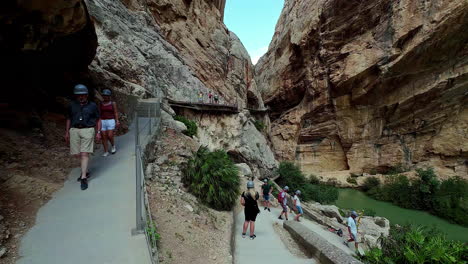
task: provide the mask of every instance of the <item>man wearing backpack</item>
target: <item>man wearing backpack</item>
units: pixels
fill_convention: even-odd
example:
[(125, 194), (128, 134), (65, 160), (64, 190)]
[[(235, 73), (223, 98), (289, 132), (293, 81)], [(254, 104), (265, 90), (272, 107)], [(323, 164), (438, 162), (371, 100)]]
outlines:
[(282, 211), (278, 219), (283, 220), (282, 216), (284, 213), (286, 220), (288, 220), (287, 209), (287, 193), (289, 189), (288, 185), (287, 187), (286, 185), (280, 193), (279, 193), (278, 197), (278, 201), (281, 205), (282, 207)]

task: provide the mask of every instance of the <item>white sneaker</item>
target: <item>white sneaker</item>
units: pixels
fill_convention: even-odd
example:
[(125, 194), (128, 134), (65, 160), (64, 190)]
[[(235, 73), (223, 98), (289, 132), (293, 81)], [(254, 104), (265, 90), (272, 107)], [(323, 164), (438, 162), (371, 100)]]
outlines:
[(114, 154), (116, 153), (116, 147), (114, 146), (112, 146), (111, 153)]
[(102, 154), (102, 157), (106, 157), (109, 156), (109, 152), (106, 152)]

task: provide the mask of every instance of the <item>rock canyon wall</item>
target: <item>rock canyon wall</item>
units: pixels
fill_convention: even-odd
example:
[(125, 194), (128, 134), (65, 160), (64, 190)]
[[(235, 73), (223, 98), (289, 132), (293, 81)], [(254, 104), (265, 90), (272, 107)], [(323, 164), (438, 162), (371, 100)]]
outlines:
[[(35, 3), (28, 1), (14, 1), (2, 10), (0, 34), (1, 52), (9, 55), (7, 62), (15, 62), (16, 66), (9, 71), (13, 77), (8, 83), (19, 88), (8, 98), (1, 101), (8, 103), (8, 107), (18, 107), (12, 101), (22, 102), (21, 94), (27, 89), (43, 95), (50, 104), (45, 104), (32, 95), (29, 103), (50, 111), (62, 112), (75, 83), (83, 83), (90, 87), (92, 96), (105, 88), (112, 89), (121, 108), (123, 119), (131, 120), (128, 116), (132, 109), (130, 97), (159, 97), (181, 101), (198, 101), (198, 93), (202, 91), (206, 98), (209, 90), (220, 96), (220, 103), (238, 105), (239, 109), (250, 108), (263, 108), (263, 102), (254, 79), (254, 68), (247, 52), (237, 36), (223, 24), (225, 0), (85, 0), (63, 1), (49, 0)], [(247, 144), (247, 149), (258, 149), (257, 144), (263, 147), (255, 156), (248, 152), (238, 153), (244, 160), (252, 160), (252, 164), (263, 164), (265, 169), (272, 169), (275, 165), (273, 154), (261, 133), (256, 130), (251, 141), (242, 136), (245, 127), (239, 120), (249, 119), (251, 124), (254, 119), (247, 111), (242, 118), (208, 114), (192, 113), (193, 117), (198, 120), (204, 144), (212, 148), (225, 146), (229, 152), (236, 146)], [(227, 128), (212, 126), (218, 122), (230, 124), (229, 129), (238, 136), (222, 138)], [(211, 138), (209, 133), (218, 133), (216, 137)], [(2, 67), (9, 69), (8, 63), (3, 63)], [(18, 79), (27, 81), (18, 84)]]
[(424, 166), (433, 166), (441, 177), (460, 176), (467, 178), (468, 152), (468, 25), (468, 2), (464, 0), (446, 0), (424, 1), (401, 0), (397, 1), (377, 0), (344, 1), (338, 0), (286, 0), (269, 49), (256, 66), (256, 80), (266, 105), (271, 109), (271, 138), (276, 154), (284, 159), (296, 160), (305, 172), (314, 173), (349, 170), (354, 173), (371, 172), (384, 173), (397, 166), (409, 169)]

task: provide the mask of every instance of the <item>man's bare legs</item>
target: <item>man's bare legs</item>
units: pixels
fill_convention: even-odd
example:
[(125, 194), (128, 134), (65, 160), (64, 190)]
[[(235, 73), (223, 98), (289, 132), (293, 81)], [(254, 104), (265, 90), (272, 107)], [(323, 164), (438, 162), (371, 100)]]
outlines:
[(89, 153), (85, 152), (81, 152), (80, 154), (81, 168), (81, 179), (86, 179), (87, 177), (86, 175), (88, 170), (89, 158)]

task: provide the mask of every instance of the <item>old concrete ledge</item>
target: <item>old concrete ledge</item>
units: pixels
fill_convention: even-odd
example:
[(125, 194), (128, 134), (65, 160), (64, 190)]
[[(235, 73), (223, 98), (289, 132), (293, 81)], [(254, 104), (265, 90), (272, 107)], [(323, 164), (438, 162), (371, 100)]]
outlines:
[(330, 243), (320, 236), (311, 230), (299, 223), (294, 221), (284, 221), (283, 226), (287, 231), (289, 231), (293, 238), (309, 252), (315, 258), (322, 264), (363, 264), (361, 262)]

